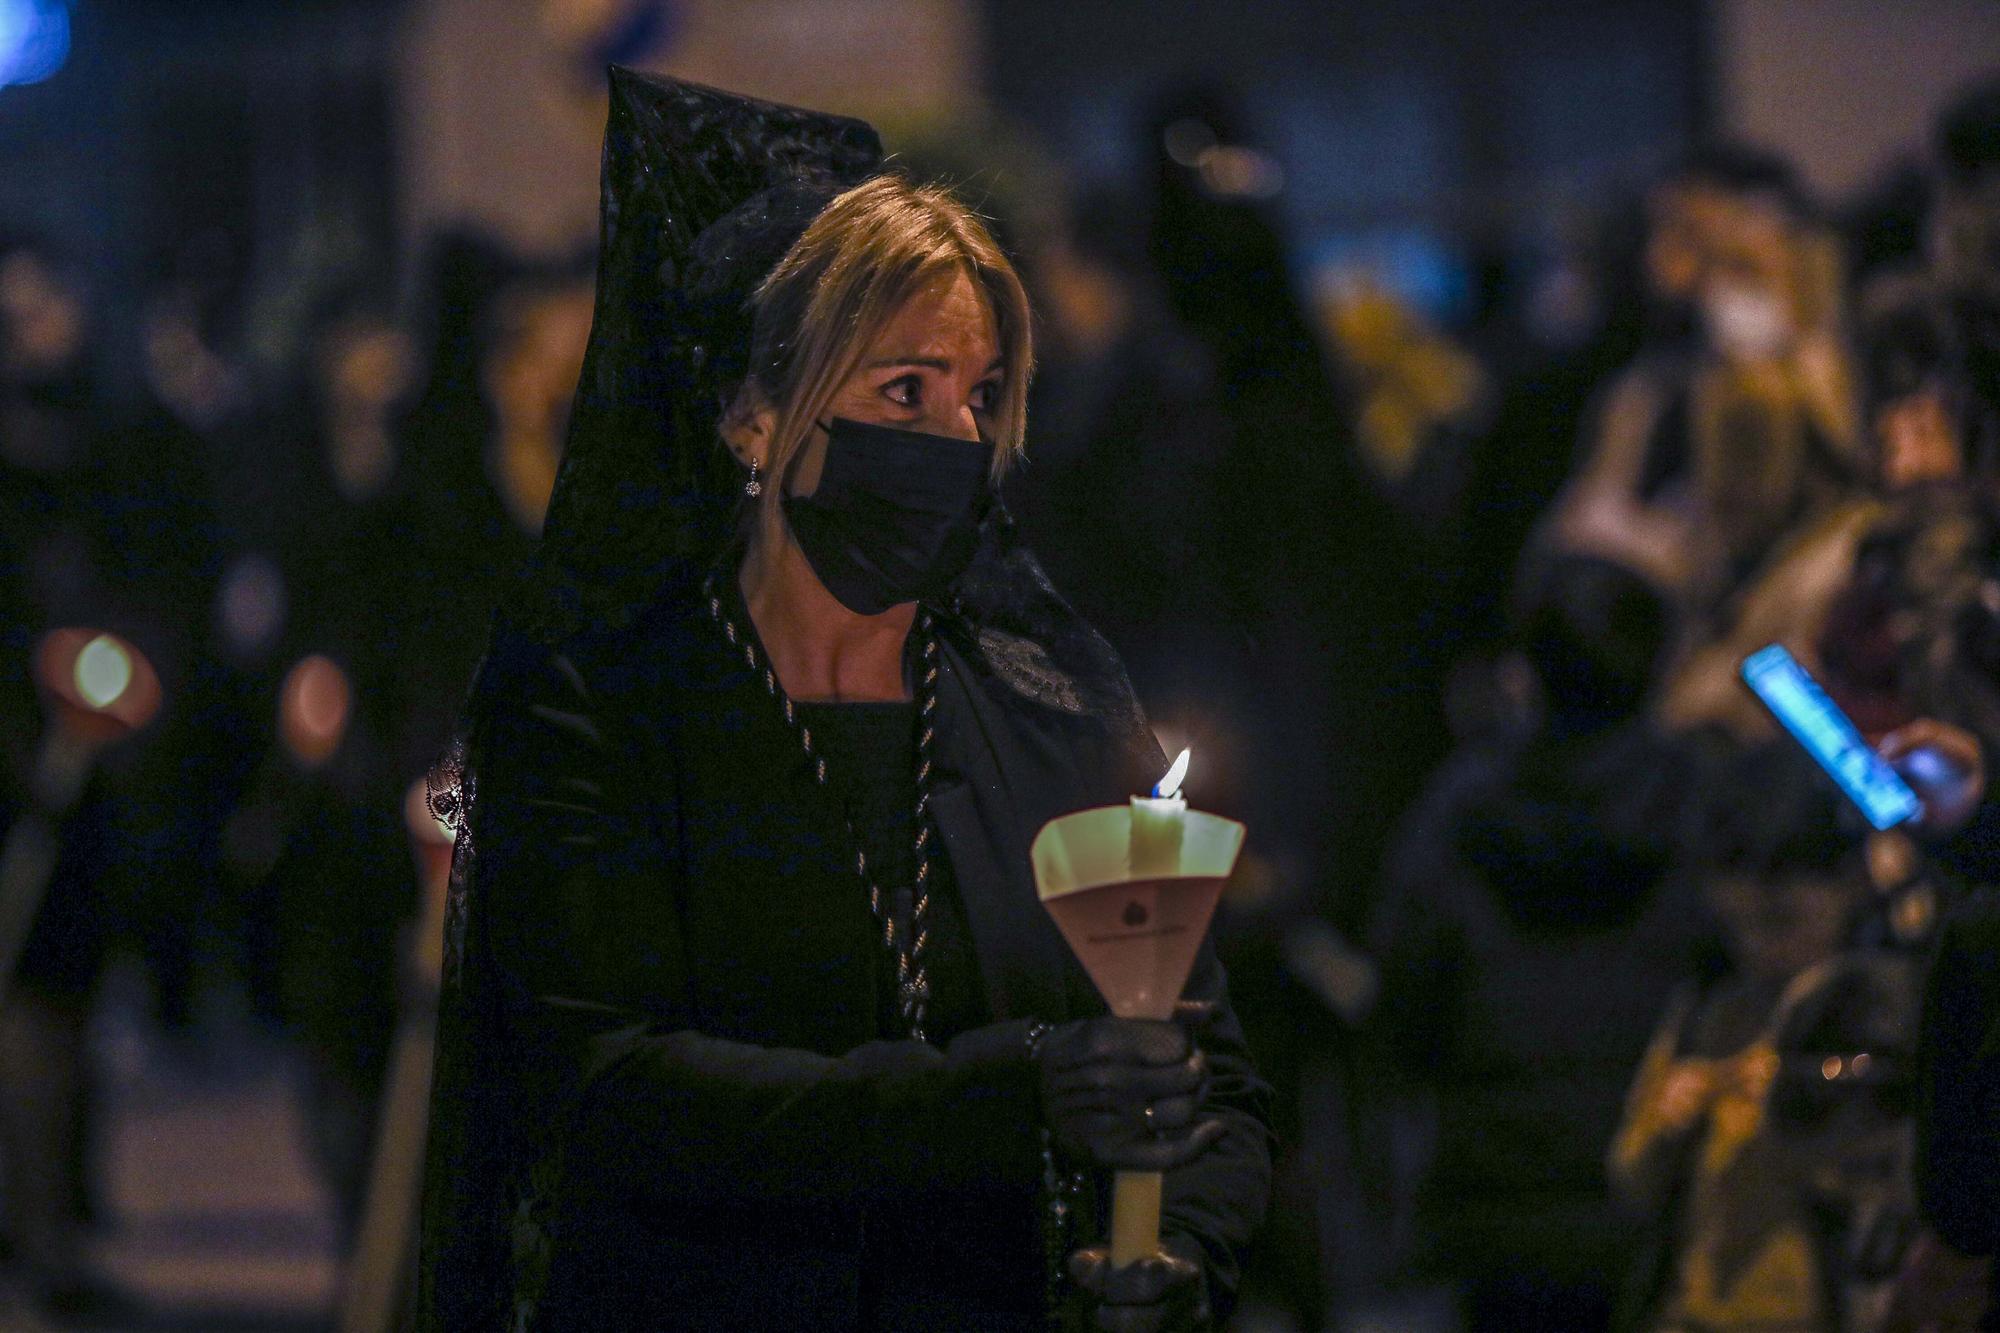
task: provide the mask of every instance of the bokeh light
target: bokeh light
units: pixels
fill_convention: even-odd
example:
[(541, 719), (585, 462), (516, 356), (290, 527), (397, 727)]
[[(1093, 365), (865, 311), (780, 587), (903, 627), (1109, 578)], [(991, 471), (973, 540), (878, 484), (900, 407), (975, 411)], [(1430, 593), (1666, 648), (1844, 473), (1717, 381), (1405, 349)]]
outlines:
[(120, 699), (133, 680), (133, 667), (130, 657), (121, 645), (109, 635), (99, 635), (86, 644), (77, 657), (74, 669), (74, 681), (77, 692), (92, 708), (103, 709)]
[(50, 77), (62, 67), (70, 52), (70, 18), (67, 0), (0, 0), (0, 88), (38, 83)]
[(275, 561), (261, 553), (253, 553), (236, 561), (226, 573), (218, 602), (218, 616), (227, 641), (239, 652), (256, 653), (270, 645), (283, 625), (287, 608), (287, 592), (282, 572)]
[(299, 762), (310, 768), (322, 764), (338, 750), (348, 724), (352, 702), (352, 690), (345, 672), (329, 658), (315, 654), (302, 659), (289, 673), (281, 690), (280, 729), (285, 743)]

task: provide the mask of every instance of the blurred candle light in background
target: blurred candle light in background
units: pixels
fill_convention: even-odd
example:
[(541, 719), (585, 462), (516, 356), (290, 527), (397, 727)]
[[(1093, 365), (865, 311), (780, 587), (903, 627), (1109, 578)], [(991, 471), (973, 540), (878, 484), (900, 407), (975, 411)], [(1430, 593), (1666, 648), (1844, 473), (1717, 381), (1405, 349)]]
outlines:
[(91, 707), (101, 710), (116, 702), (130, 686), (134, 675), (132, 660), (117, 640), (108, 635), (99, 635), (89, 641), (77, 656), (72, 675), (77, 692)]
[(161, 704), (160, 684), (152, 666), (137, 648), (114, 634), (93, 629), (71, 627), (50, 631), (36, 646), (35, 677), (46, 698), (54, 706), (63, 732), (71, 733), (86, 746), (99, 746), (148, 724)]
[(309, 768), (318, 767), (333, 755), (344, 737), (352, 702), (352, 691), (345, 673), (330, 658), (315, 654), (302, 659), (288, 674), (280, 692), (280, 730), (286, 746), (299, 762)]
[(1283, 191), (1284, 173), (1275, 159), (1255, 149), (1234, 145), (1218, 145), (1200, 154), (1197, 167), (1203, 184), (1213, 195), (1258, 200), (1273, 199)]
[(1272, 199), (1284, 190), (1284, 172), (1276, 160), (1268, 154), (1246, 145), (1221, 143), (1214, 128), (1199, 118), (1189, 117), (1172, 122), (1162, 132), (1163, 145), (1173, 162), (1197, 172), (1204, 189), (1219, 198)]
[(287, 606), (286, 586), (281, 572), (270, 556), (253, 552), (233, 562), (226, 573), (217, 602), (217, 616), (229, 645), (241, 654), (254, 655), (269, 647), (283, 627)]

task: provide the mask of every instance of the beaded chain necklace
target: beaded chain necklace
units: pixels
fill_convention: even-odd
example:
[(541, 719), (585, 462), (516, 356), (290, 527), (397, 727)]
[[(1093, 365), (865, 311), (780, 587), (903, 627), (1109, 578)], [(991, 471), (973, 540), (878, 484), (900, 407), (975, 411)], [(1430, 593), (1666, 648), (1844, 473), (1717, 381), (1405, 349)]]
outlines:
[[(919, 645), (917, 692), (919, 724), (917, 755), (914, 852), (915, 871), (907, 923), (900, 925), (893, 900), (870, 871), (867, 853), (842, 803), (843, 822), (853, 854), (853, 864), (885, 944), (895, 963), (899, 1012), (913, 1039), (926, 1040), (924, 1026), (931, 988), (923, 954), (929, 941), (928, 920), (930, 901), (932, 837), (930, 807), (938, 676), (937, 645), (929, 611), (919, 609), (916, 628)], [(711, 574), (702, 587), (710, 616), (753, 672), (758, 672), (769, 696), (778, 704), (784, 720), (799, 741), (819, 787), (829, 786), (828, 766), (792, 699), (787, 695), (753, 636), (741, 631), (725, 609)]]
[[(867, 855), (843, 807), (843, 821), (854, 855), (855, 869), (896, 966), (900, 1012), (913, 1038), (925, 1041), (924, 1021), (931, 990), (923, 956), (927, 942), (932, 841), (930, 804), (937, 701), (938, 647), (930, 612), (919, 608), (916, 629), (919, 641), (917, 782), (914, 886), (908, 925), (899, 931), (892, 903), (868, 869)], [(1073, 1243), (1076, 1207), (1089, 1188), (1086, 1173), (1059, 1167), (1048, 1131), (1041, 1133), (1041, 1216), (1044, 1250), (1045, 1302), (1051, 1311), (1058, 1309), (1066, 1286), (1066, 1258)], [(828, 787), (828, 768), (794, 702), (787, 695), (753, 636), (740, 630), (727, 613), (711, 574), (702, 586), (709, 614), (731, 646), (740, 651), (747, 667), (756, 672), (810, 761), (816, 784)], [(1038, 1022), (1030, 1039), (1032, 1049), (1049, 1026)]]

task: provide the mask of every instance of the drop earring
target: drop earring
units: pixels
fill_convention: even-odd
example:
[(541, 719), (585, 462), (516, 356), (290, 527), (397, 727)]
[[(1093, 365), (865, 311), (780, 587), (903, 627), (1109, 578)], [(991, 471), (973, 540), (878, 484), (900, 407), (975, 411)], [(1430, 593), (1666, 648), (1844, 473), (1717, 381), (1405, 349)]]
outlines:
[(744, 494), (753, 499), (760, 497), (763, 490), (763, 485), (759, 477), (760, 469), (758, 462), (753, 459), (750, 463), (750, 469), (749, 476), (744, 486)]

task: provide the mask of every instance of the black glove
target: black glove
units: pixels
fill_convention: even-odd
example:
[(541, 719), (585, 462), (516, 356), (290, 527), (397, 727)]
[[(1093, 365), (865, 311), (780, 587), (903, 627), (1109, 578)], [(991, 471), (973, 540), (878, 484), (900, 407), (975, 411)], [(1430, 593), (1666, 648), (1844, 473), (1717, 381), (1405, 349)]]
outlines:
[(1044, 1120), (1059, 1150), (1069, 1159), (1101, 1169), (1167, 1171), (1193, 1160), (1214, 1143), (1227, 1129), (1219, 1119), (1197, 1117), (1207, 1085), (1207, 1061), (1190, 1037), (1189, 1028), (1209, 1016), (1206, 1006), (1186, 1005), (1172, 1022), (1104, 1017), (1072, 1022), (1052, 1029), (1036, 1050)]
[(1090, 1328), (1118, 1333), (1191, 1333), (1211, 1327), (1212, 1315), (1206, 1295), (1204, 1257), (1198, 1244), (1184, 1236), (1163, 1237), (1161, 1252), (1116, 1269), (1111, 1265), (1107, 1246), (1092, 1246), (1072, 1253), (1069, 1263), (1069, 1274), (1086, 1301)]

